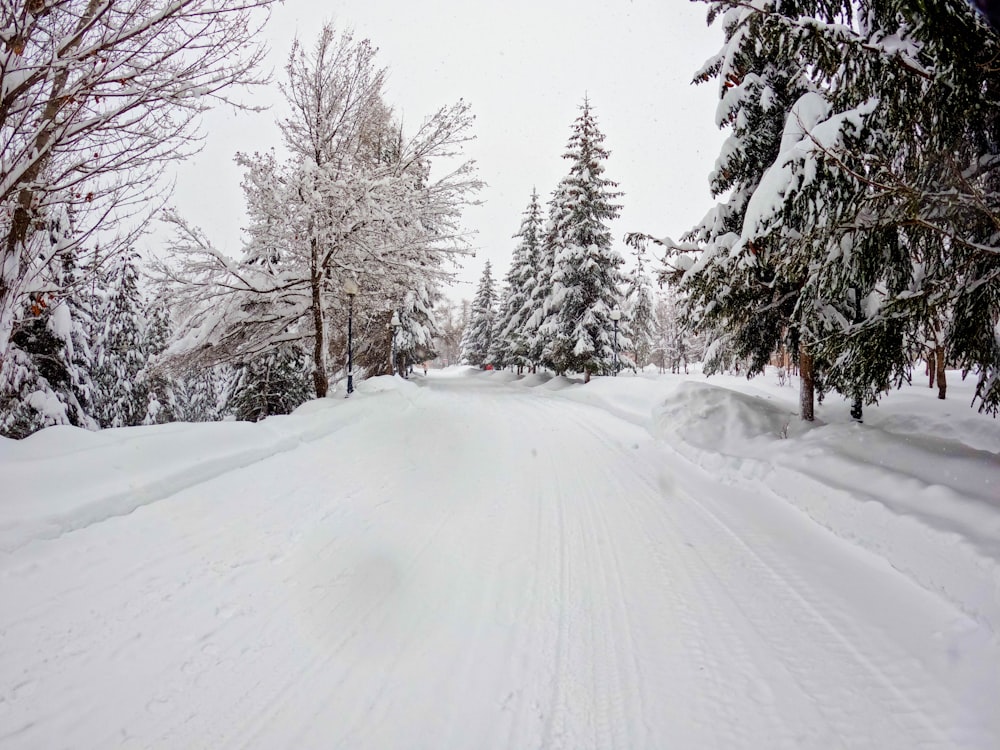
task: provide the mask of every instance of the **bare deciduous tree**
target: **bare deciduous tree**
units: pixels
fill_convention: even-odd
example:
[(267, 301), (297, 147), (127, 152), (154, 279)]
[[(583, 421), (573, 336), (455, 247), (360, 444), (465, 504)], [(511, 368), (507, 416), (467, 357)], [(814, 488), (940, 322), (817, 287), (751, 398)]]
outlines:
[(257, 36), (272, 0), (31, 0), (0, 0), (0, 209), (0, 364), (30, 296), (43, 305), (66, 293), (50, 272), (54, 255), (87, 250), (97, 263), (130, 243), (151, 211), (157, 209), (156, 187), (166, 162), (193, 151), (198, 146), (197, 117), (211, 101), (228, 101), (227, 88), (259, 82), (255, 70), (265, 51)]

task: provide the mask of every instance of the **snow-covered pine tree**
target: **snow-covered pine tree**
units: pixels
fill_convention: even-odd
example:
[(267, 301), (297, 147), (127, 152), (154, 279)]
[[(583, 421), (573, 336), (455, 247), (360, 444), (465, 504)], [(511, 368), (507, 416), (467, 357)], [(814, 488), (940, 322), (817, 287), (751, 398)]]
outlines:
[(172, 384), (174, 421), (183, 422), (193, 422), (214, 421), (214, 388), (211, 381), (212, 368), (206, 368), (202, 370), (192, 370), (180, 376), (174, 378)]
[[(550, 307), (551, 312), (539, 331), (546, 339), (546, 357), (557, 372), (573, 371), (583, 373), (586, 381), (592, 374), (611, 372), (614, 358), (612, 310), (621, 304), (620, 289), (623, 285), (621, 267), (625, 261), (612, 246), (609, 222), (618, 217), (621, 207), (615, 202), (623, 193), (614, 190), (618, 184), (603, 176), (609, 152), (603, 145), (605, 137), (599, 128), (589, 100), (585, 98), (579, 115), (574, 123), (564, 158), (571, 162), (570, 170), (557, 194), (559, 199), (557, 225), (562, 244), (554, 259)], [(619, 334), (619, 351), (627, 351), (631, 345), (625, 336)]]
[(486, 261), (471, 308), (469, 324), (463, 339), (462, 362), (479, 367), (484, 367), (489, 363), (489, 356), (495, 324), (497, 299), (497, 292), (490, 261)]
[(623, 313), (628, 325), (628, 334), (631, 339), (634, 364), (640, 370), (651, 362), (656, 323), (652, 288), (652, 284), (644, 266), (644, 251), (635, 249), (635, 264), (628, 277), (628, 283), (624, 299)]
[[(979, 375), (977, 398), (982, 409), (1000, 408), (1000, 345), (991, 329), (1000, 312), (998, 233), (1000, 166), (997, 145), (999, 75), (986, 61), (998, 55), (1000, 41), (964, 3), (780, 2), (750, 5), (732, 0), (712, 0), (710, 16), (723, 16), (727, 47), (704, 70), (720, 80), (720, 122), (732, 125), (736, 137), (724, 148), (717, 175), (737, 174), (726, 165), (757, 154), (750, 146), (754, 132), (778, 145), (770, 156), (760, 160), (746, 191), (736, 190), (689, 238), (691, 245), (670, 243), (673, 254), (694, 250), (695, 257), (674, 257), (671, 272), (691, 294), (691, 318), (704, 327), (714, 322), (734, 351), (751, 354), (751, 371), (761, 368), (785, 328), (791, 344), (803, 343), (802, 374), (807, 376), (812, 362), (825, 382), (860, 403), (874, 401), (887, 386), (904, 378), (927, 329), (943, 309), (952, 313), (946, 336), (950, 357)], [(769, 114), (777, 127), (753, 127), (756, 113)], [(803, 388), (803, 415), (807, 416), (812, 399)], [(774, 80), (790, 81), (783, 97)]]
[[(876, 58), (874, 69), (857, 78), (855, 96), (869, 83), (880, 103), (869, 118), (869, 127), (886, 135), (857, 152), (854, 161), (837, 155), (863, 177), (871, 197), (865, 218), (875, 217), (870, 234), (891, 232), (895, 241), (872, 262), (902, 267), (878, 295), (862, 299), (865, 318), (860, 333), (881, 319), (898, 320), (904, 324), (906, 353), (914, 359), (927, 331), (939, 325), (943, 358), (978, 376), (976, 399), (980, 409), (996, 414), (1000, 411), (1000, 340), (995, 331), (1000, 312), (1000, 72), (993, 63), (1000, 54), (1000, 36), (961, 2), (913, 3), (896, 0), (885, 7), (865, 2), (859, 15), (868, 39), (893, 31), (907, 42), (907, 55), (889, 48)], [(844, 358), (864, 374), (877, 356), (874, 345), (860, 352), (852, 345), (854, 336), (845, 348)], [(895, 76), (879, 76), (879, 67), (894, 70)]]
[(161, 298), (147, 299), (148, 315), (146, 325), (144, 347), (148, 355), (147, 376), (149, 387), (149, 400), (145, 414), (142, 420), (142, 424), (159, 424), (174, 421), (175, 415), (173, 385), (171, 376), (158, 366), (158, 357), (166, 350), (171, 338), (171, 322), (167, 305)]
[(223, 408), (223, 413), (232, 414), (239, 421), (259, 421), (269, 416), (287, 414), (312, 397), (309, 358), (301, 348), (293, 343), (268, 351), (235, 368), (235, 379), (230, 396)]
[(401, 302), (397, 309), (400, 325), (395, 332), (395, 349), (398, 360), (398, 370), (404, 372), (409, 366), (435, 358), (437, 354), (433, 339), (440, 333), (434, 309), (434, 299), (436, 295), (429, 284), (417, 282), (415, 289), (411, 289), (404, 294)]
[(532, 289), (527, 302), (528, 312), (525, 330), (528, 342), (528, 357), (534, 369), (539, 365), (554, 367), (554, 363), (548, 359), (547, 348), (550, 342), (547, 324), (556, 311), (553, 290), (553, 276), (556, 256), (564, 245), (561, 225), (566, 185), (562, 181), (553, 192), (547, 205), (548, 219), (543, 223), (538, 249)]
[[(979, 375), (977, 398), (981, 407), (994, 412), (1000, 405), (1000, 345), (992, 331), (1000, 311), (1000, 232), (1000, 158), (998, 146), (1000, 75), (987, 61), (1000, 54), (1000, 39), (963, 3), (912, 4), (899, 0), (887, 3), (841, 3), (839, 30), (827, 28), (808, 44), (801, 44), (801, 31), (808, 23), (796, 8), (761, 15), (806, 69), (823, 60), (833, 63), (823, 77), (830, 113), (809, 133), (811, 148), (821, 166), (815, 192), (806, 184), (786, 194), (781, 212), (808, 210), (811, 231), (801, 243), (811, 268), (803, 299), (814, 304), (819, 355), (829, 363), (828, 384), (857, 401), (874, 401), (890, 381), (904, 380), (927, 332), (948, 315), (946, 354)], [(802, 164), (804, 175), (813, 168), (807, 161)]]
[(27, 309), (21, 314), (11, 336), (6, 356), (0, 360), (0, 435), (20, 438), (46, 426), (65, 424), (97, 430), (97, 422), (91, 415), (94, 390), (91, 374), (93, 366), (90, 342), (94, 318), (95, 299), (79, 281), (84, 272), (75, 257), (80, 248), (74, 243), (70, 216), (61, 214), (49, 223), (48, 241), (53, 247), (53, 259), (45, 273), (46, 284), (30, 296)]
[(147, 368), (150, 356), (147, 347), (146, 321), (148, 313), (139, 285), (138, 254), (130, 250), (117, 257), (101, 275), (104, 297), (95, 329), (94, 346), (95, 351), (93, 377), (95, 386), (94, 415), (102, 428), (142, 425), (149, 408), (150, 394)]
[(505, 328), (505, 322), (510, 316), (512, 289), (507, 278), (510, 274), (509, 268), (498, 297), (490, 348), (486, 358), (496, 369), (501, 370), (511, 364), (510, 343), (503, 335)]
[(498, 316), (494, 359), (503, 366), (511, 365), (521, 370), (534, 364), (530, 354), (530, 332), (529, 323), (532, 311), (532, 300), (536, 288), (542, 233), (542, 218), (537, 191), (533, 189), (529, 203), (524, 212), (519, 230), (514, 236), (518, 241), (513, 251), (511, 265), (506, 278), (506, 294)]
[[(757, 43), (761, 29), (750, 10), (712, 4), (709, 21), (720, 19), (724, 34), (724, 45), (695, 75), (696, 84), (717, 79), (720, 102), (716, 112), (716, 126), (731, 129), (709, 179), (713, 196), (726, 196), (678, 244), (668, 239), (661, 242), (668, 249), (660, 280), (676, 285), (681, 292), (672, 302), (680, 305), (679, 318), (692, 329), (710, 336), (713, 343), (706, 354), (704, 369), (709, 374), (727, 369), (736, 360), (749, 362), (748, 376), (761, 370), (786, 333), (798, 344), (798, 330), (794, 323), (798, 281), (787, 282), (776, 268), (781, 256), (763, 255), (760, 245), (739, 244), (749, 203), (772, 164), (782, 151), (782, 136), (791, 106), (812, 87), (805, 73), (769, 46)], [(629, 243), (639, 245), (643, 238), (630, 236)], [(676, 355), (665, 353), (668, 362)]]
[(189, 422), (215, 421), (234, 414), (228, 407), (239, 373), (238, 368), (227, 364), (210, 367), (185, 367), (183, 362), (162, 357), (174, 335), (167, 303), (161, 298), (147, 299), (148, 320), (145, 330), (144, 347), (149, 357), (145, 373), (148, 384), (148, 402), (142, 424), (159, 424), (176, 421)]

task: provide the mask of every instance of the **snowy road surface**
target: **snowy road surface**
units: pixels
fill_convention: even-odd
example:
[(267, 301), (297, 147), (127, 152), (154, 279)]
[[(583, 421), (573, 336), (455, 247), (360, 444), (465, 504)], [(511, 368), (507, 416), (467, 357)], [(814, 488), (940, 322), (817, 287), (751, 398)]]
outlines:
[(417, 387), (342, 404), (358, 413), (330, 435), (54, 539), (37, 540), (0, 557), (0, 748), (596, 748), (1000, 748), (1000, 662), (996, 639), (945, 600), (921, 588), (877, 557), (833, 535), (785, 502), (717, 481), (638, 428), (593, 407), (483, 379), (431, 377)]

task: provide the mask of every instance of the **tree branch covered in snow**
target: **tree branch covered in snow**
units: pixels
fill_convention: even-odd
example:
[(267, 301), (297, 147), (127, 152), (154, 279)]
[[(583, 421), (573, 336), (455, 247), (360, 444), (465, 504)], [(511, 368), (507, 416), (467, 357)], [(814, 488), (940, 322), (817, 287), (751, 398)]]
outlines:
[(979, 375), (978, 402), (994, 414), (1000, 407), (1000, 340), (993, 329), (1000, 312), (1000, 214), (997, 133), (1000, 80), (995, 62), (1000, 54), (1000, 41), (969, 6), (957, 0), (917, 7), (910, 3), (708, 0), (710, 20), (722, 20), (725, 45), (698, 73), (697, 81), (718, 80), (717, 124), (732, 131), (709, 178), (720, 203), (679, 242), (661, 241), (667, 253), (661, 278), (685, 289), (684, 316), (694, 327), (714, 334), (757, 373), (780, 346), (805, 355), (815, 368), (819, 392), (832, 387), (860, 402), (873, 402), (889, 387), (907, 378), (912, 361), (924, 354), (928, 333), (948, 311), (945, 338), (949, 360)]
[[(232, 3), (219, 0), (174, 0), (166, 5), (145, 0), (70, 0), (27, 3), (5, 0), (0, 7), (0, 146), (4, 155), (0, 169), (0, 224), (3, 262), (0, 266), (0, 355), (5, 349), (28, 294), (52, 285), (49, 269), (54, 254), (103, 242), (105, 254), (129, 239), (128, 229), (157, 206), (148, 200), (165, 163), (197, 148), (197, 117), (212, 100), (230, 102), (227, 89), (261, 81), (255, 72), (265, 50), (255, 39), (266, 16), (262, 13), (272, 0)], [(58, 250), (49, 242), (47, 228), (58, 214), (72, 215), (73, 233)], [(126, 231), (117, 243), (113, 235), (119, 225)]]
[(354, 312), (364, 319), (383, 318), (388, 308), (406, 312), (408, 343), (427, 354), (435, 327), (429, 315), (434, 284), (449, 277), (448, 261), (470, 249), (460, 217), (481, 186), (473, 162), (460, 160), (474, 120), (465, 101), (442, 108), (425, 120), (413, 135), (404, 134), (384, 100), (385, 71), (374, 66), (375, 51), (369, 42), (326, 26), (311, 51), (295, 43), (286, 68), (287, 80), (283, 89), (292, 114), (279, 124), (290, 158), (282, 162), (273, 154), (238, 155), (237, 160), (246, 170), (243, 184), (250, 220), (243, 256), (239, 261), (223, 257), (202, 235), (171, 214), (166, 217), (178, 228), (169, 258), (159, 266), (157, 277), (177, 302), (181, 333), (167, 354), (177, 363), (239, 361), (295, 340), (311, 350), (315, 391), (319, 397), (326, 394), (332, 338), (329, 320), (343, 318), (347, 302), (343, 282), (352, 278), (362, 289)]
[[(44, 375), (47, 348), (34, 333), (59, 309), (78, 308), (72, 297), (84, 283), (100, 281), (128, 253), (164, 200), (161, 178), (166, 163), (191, 153), (199, 146), (198, 117), (212, 102), (245, 106), (230, 98), (230, 90), (262, 81), (256, 70), (266, 51), (258, 37), (272, 0), (172, 0), (164, 3), (151, 0), (0, 0), (0, 221), (0, 403), (25, 397), (34, 388), (50, 403), (74, 400)], [(60, 419), (77, 420), (68, 411)]]

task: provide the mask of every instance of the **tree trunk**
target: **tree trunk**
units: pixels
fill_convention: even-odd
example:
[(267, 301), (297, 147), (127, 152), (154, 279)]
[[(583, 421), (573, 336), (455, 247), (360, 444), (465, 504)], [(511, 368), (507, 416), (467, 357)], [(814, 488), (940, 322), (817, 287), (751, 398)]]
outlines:
[(929, 377), (929, 388), (933, 388), (935, 383), (936, 371), (936, 349), (932, 349), (928, 355), (926, 371)]
[(584, 382), (585, 384), (590, 382), (590, 370), (587, 368), (585, 368), (584, 373)]
[(938, 399), (945, 400), (947, 387), (945, 368), (945, 347), (938, 345), (935, 350), (935, 364), (936, 376), (938, 387)]
[(853, 420), (859, 422), (863, 422), (863, 403), (860, 396), (856, 396), (853, 401), (850, 415)]
[(814, 384), (813, 361), (804, 344), (800, 344), (799, 357), (800, 383), (800, 416), (803, 421), (814, 421)]
[(313, 380), (317, 398), (325, 398), (328, 391), (328, 380), (325, 368), (325, 341), (321, 291), (322, 275), (317, 263), (318, 259), (318, 251), (316, 240), (311, 240), (313, 260), (311, 278), (312, 306), (313, 323), (315, 329), (313, 354), (314, 362)]

